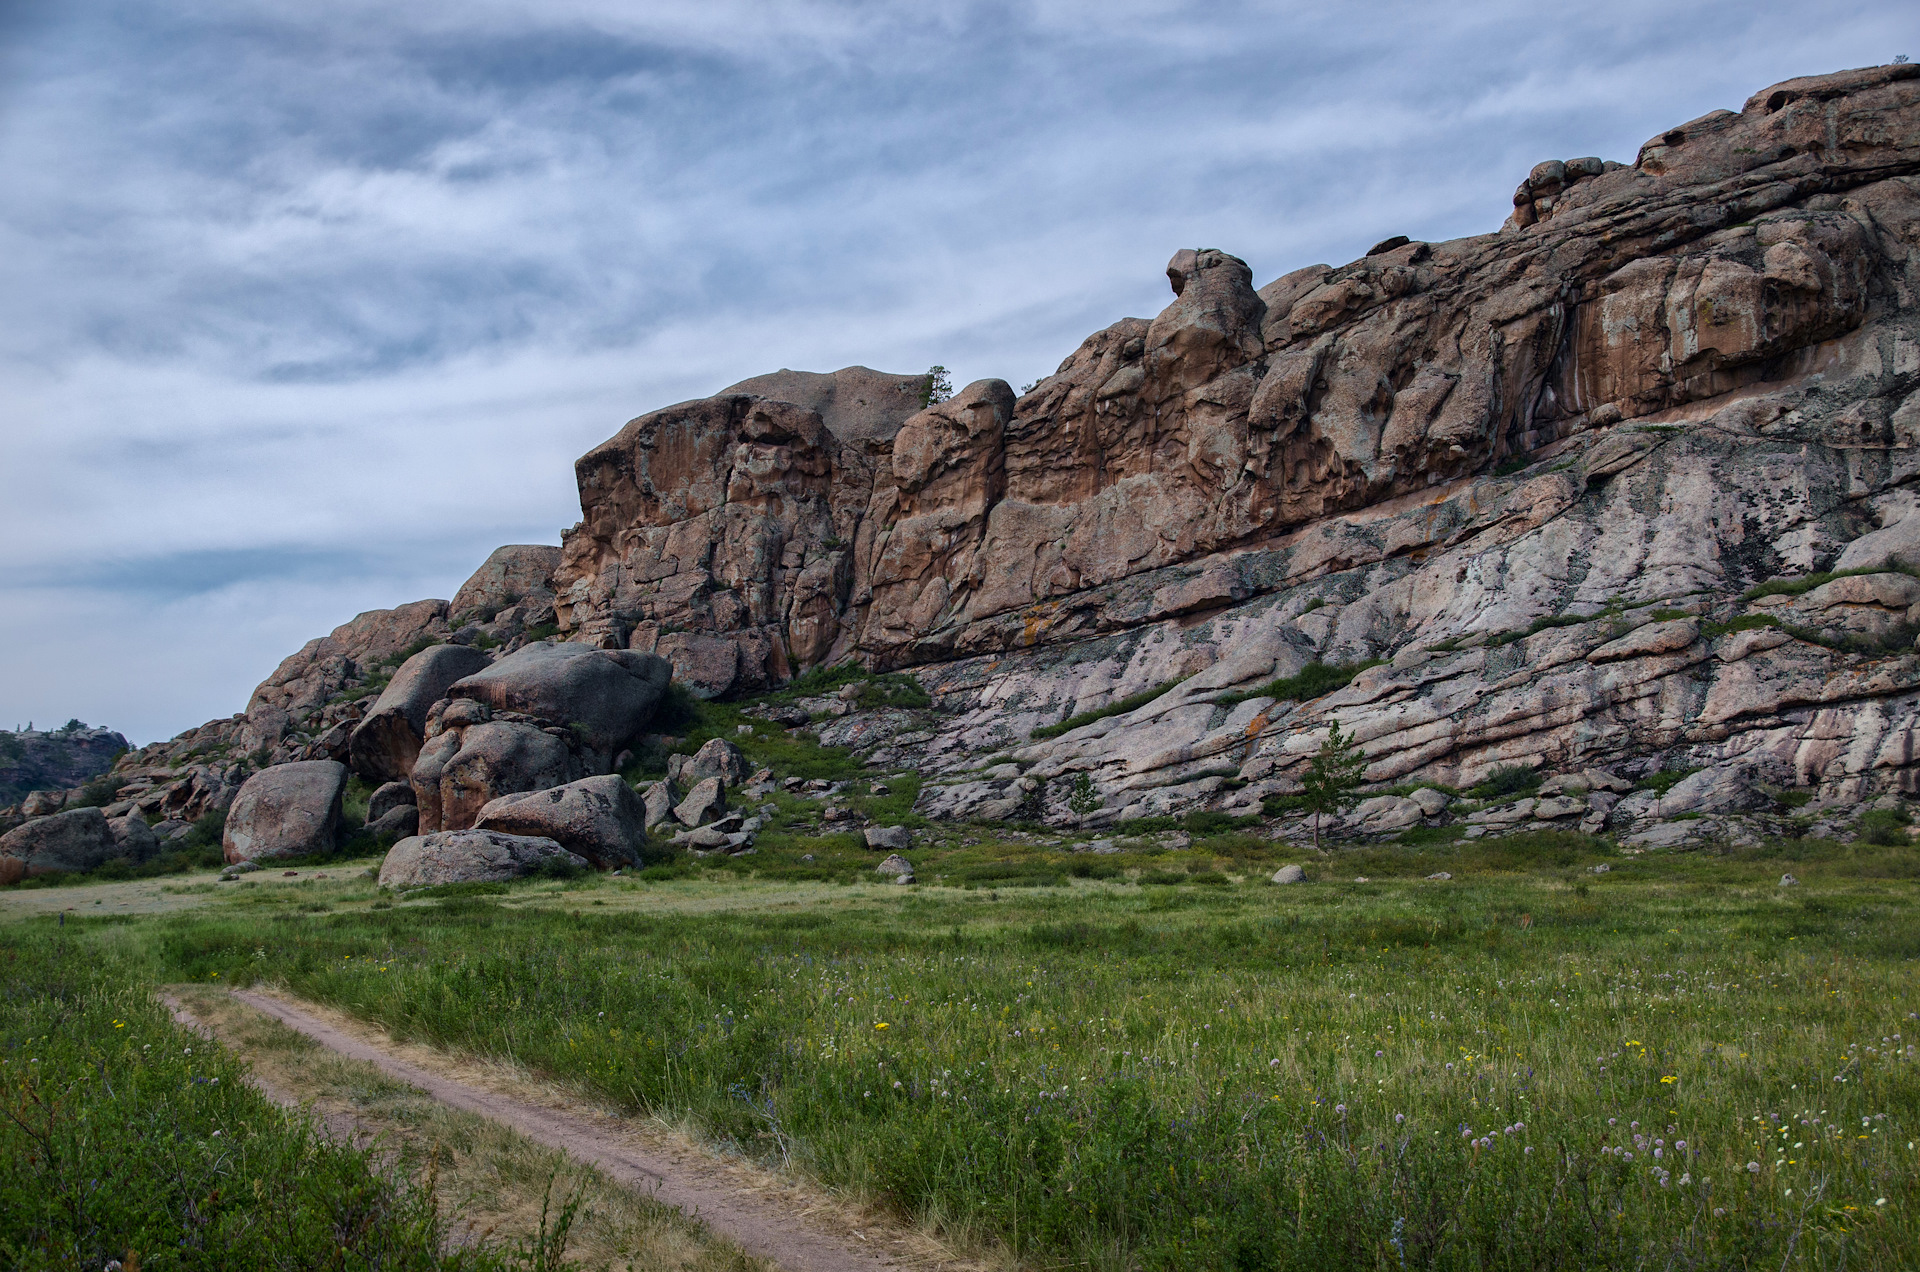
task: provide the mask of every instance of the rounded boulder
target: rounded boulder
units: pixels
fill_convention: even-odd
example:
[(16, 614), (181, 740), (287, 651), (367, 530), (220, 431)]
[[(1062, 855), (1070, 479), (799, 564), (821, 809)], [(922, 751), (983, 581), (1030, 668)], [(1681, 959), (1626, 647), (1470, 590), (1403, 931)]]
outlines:
[(378, 881), (381, 887), (405, 889), (465, 882), (505, 882), (558, 866), (576, 871), (588, 868), (588, 862), (549, 838), (512, 835), (488, 830), (469, 829), (410, 837), (394, 845), (383, 862)]
[(423, 743), (428, 712), (456, 682), (483, 670), (491, 663), (487, 654), (469, 646), (445, 643), (419, 652), (403, 663), (367, 714), (354, 729), (349, 742), (349, 758), (354, 772), (368, 780), (388, 782), (406, 779), (416, 761)]
[(26, 877), (89, 870), (122, 853), (107, 818), (99, 808), (89, 807), (64, 811), (30, 821), (0, 836), (0, 884), (13, 884)]
[(272, 766), (250, 776), (240, 788), (227, 815), (223, 837), (224, 859), (229, 863), (329, 852), (336, 847), (341, 824), (343, 795), (348, 779), (347, 766), (331, 760), (312, 760)]

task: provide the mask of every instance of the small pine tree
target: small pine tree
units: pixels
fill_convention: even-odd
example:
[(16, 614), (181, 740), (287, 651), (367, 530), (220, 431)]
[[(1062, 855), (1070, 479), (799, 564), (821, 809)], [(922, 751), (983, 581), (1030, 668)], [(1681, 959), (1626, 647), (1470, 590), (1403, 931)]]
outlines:
[(1072, 783), (1068, 801), (1069, 810), (1079, 816), (1084, 816), (1100, 808), (1103, 802), (1096, 789), (1090, 775), (1084, 772), (1076, 775)]
[(949, 371), (943, 365), (933, 365), (923, 378), (924, 382), (921, 397), (923, 407), (947, 401), (953, 396), (953, 387)]
[(1336, 813), (1354, 801), (1353, 791), (1361, 784), (1367, 762), (1351, 735), (1343, 735), (1337, 719), (1312, 762), (1303, 780), (1303, 799), (1305, 807), (1313, 813), (1314, 841), (1316, 852), (1321, 851), (1320, 824), (1322, 815)]

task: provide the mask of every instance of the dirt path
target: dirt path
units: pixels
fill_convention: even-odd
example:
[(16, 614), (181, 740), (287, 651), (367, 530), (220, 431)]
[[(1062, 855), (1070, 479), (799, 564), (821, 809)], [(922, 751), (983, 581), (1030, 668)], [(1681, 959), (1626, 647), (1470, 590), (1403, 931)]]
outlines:
[(259, 991), (234, 991), (233, 997), (342, 1056), (372, 1064), (388, 1076), (424, 1092), (442, 1104), (483, 1117), (594, 1166), (621, 1184), (696, 1218), (755, 1257), (768, 1259), (793, 1272), (852, 1272), (959, 1267), (914, 1233), (871, 1226), (848, 1227), (845, 1215), (755, 1186), (703, 1155), (643, 1142), (610, 1119), (536, 1103), (445, 1072), (454, 1065), (426, 1064), (421, 1048), (407, 1048), (411, 1058), (404, 1059), (365, 1030), (323, 1017), (323, 1012)]

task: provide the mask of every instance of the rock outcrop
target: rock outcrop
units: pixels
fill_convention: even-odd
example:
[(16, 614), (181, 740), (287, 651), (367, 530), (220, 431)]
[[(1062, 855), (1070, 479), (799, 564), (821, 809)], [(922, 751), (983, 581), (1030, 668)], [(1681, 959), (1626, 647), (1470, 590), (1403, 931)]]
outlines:
[(329, 852), (337, 846), (341, 824), (342, 800), (349, 774), (344, 764), (328, 760), (290, 762), (265, 769), (245, 780), (229, 810), (223, 833), (224, 858), (229, 864)]
[(53, 730), (0, 731), (0, 807), (22, 804), (31, 794), (61, 795), (108, 771), (120, 755), (128, 750), (128, 740), (117, 732), (72, 721), (71, 726)]
[[(448, 606), (436, 600), (362, 616), (288, 659), (239, 716), (122, 760), (132, 809), (183, 817), (227, 799), (251, 763), (335, 754), (366, 712), (378, 672), (430, 643), (500, 644), (504, 656), (430, 706), (412, 776), (423, 832), (469, 824), (487, 801), (604, 772), (639, 737), (668, 672), (701, 695), (747, 695), (825, 663), (913, 669), (931, 707), (860, 707), (856, 696), (779, 707), (880, 768), (924, 773), (920, 816), (1100, 826), (1203, 809), (1239, 814), (1290, 792), (1334, 722), (1363, 749), (1370, 783), (1471, 785), (1506, 767), (1556, 775), (1532, 794), (1462, 810), (1439, 791), (1373, 795), (1340, 832), (1383, 836), (1458, 817), (1469, 835), (1573, 825), (1660, 847), (1793, 788), (1833, 802), (1920, 790), (1920, 162), (1920, 67), (1893, 65), (1788, 81), (1654, 137), (1628, 162), (1552, 159), (1528, 172), (1500, 231), (1444, 243), (1391, 238), (1347, 265), (1311, 265), (1259, 286), (1244, 263), (1220, 249), (1180, 250), (1168, 264), (1169, 306), (1098, 331), (1026, 394), (987, 379), (933, 402), (926, 377), (780, 372), (637, 417), (575, 464), (583, 517), (558, 549), (502, 549)], [(644, 804), (712, 837), (737, 775), (686, 764)], [(1658, 768), (1699, 770), (1670, 789), (1631, 789)], [(1139, 694), (1127, 712), (1058, 727)]]

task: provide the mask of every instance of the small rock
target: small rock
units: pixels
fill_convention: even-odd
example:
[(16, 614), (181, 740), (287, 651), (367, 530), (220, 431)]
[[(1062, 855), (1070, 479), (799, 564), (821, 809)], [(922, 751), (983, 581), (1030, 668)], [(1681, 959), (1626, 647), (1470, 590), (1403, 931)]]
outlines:
[(1297, 864), (1289, 864), (1279, 868), (1271, 877), (1271, 882), (1275, 884), (1292, 884), (1304, 882), (1306, 877), (1303, 868)]
[(811, 862), (815, 860), (814, 854), (808, 853), (807, 854), (803, 854), (801, 860), (807, 862)]
[(730, 846), (730, 839), (729, 835), (710, 826), (703, 826), (686, 835), (685, 842), (692, 848), (709, 851)]
[(1370, 877), (1364, 876), (1356, 876), (1354, 882), (1358, 883), (1370, 883), (1371, 881)]
[(1797, 886), (1799, 881), (1790, 873), (1782, 875), (1778, 886), (1784, 887)]
[(1533, 817), (1540, 820), (1551, 820), (1588, 813), (1588, 805), (1585, 798), (1570, 796), (1539, 799), (1533, 809)]
[(897, 854), (891, 854), (875, 867), (875, 872), (885, 875), (905, 875), (910, 877), (914, 871), (910, 862)]
[(749, 736), (754, 732), (753, 725), (744, 723), (736, 726), (736, 736)]
[(1611, 872), (1612, 867), (1607, 864), (1603, 863), (1589, 867), (1589, 872), (1597, 875)]
[(1443, 812), (1451, 802), (1451, 798), (1442, 791), (1424, 787), (1411, 792), (1407, 798), (1419, 806), (1424, 814), (1429, 817), (1436, 816)]
[(887, 795), (891, 793), (889, 786), (883, 783), (876, 782), (870, 784), (869, 790), (872, 795), (879, 796)]
[(1113, 840), (1097, 839), (1090, 842), (1089, 851), (1095, 854), (1104, 855), (1117, 854), (1120, 850)]
[(672, 819), (674, 806), (679, 803), (682, 797), (677, 787), (670, 780), (651, 783), (641, 794), (646, 809), (645, 818), (645, 828), (650, 831), (657, 826)]
[(1449, 872), (1441, 871), (1428, 875), (1426, 878), (1431, 881), (1447, 881), (1451, 880), (1452, 876)]
[(902, 851), (912, 846), (912, 835), (910, 830), (903, 826), (890, 826), (888, 827), (869, 827), (864, 834), (868, 847), (896, 852)]

